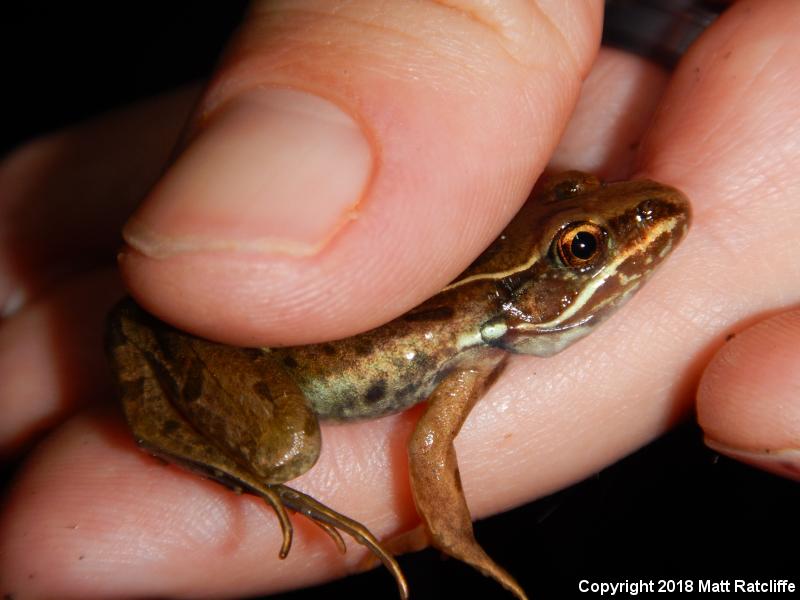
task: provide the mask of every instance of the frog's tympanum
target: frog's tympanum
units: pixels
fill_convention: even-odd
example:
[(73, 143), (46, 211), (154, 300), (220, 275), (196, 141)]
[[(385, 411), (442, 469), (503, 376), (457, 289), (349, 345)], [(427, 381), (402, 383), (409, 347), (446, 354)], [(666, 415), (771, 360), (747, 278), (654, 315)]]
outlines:
[(687, 232), (690, 211), (686, 197), (673, 188), (646, 180), (602, 184), (596, 177), (569, 171), (543, 184), (493, 244), (464, 273), (428, 301), (383, 326), (343, 340), (291, 348), (237, 348), (207, 341), (174, 329), (142, 311), (131, 299), (123, 300), (110, 315), (108, 350), (119, 386), (124, 411), (138, 443), (148, 451), (214, 479), (234, 489), (259, 496), (275, 509), (283, 530), (282, 558), (288, 554), (293, 532), (287, 509), (303, 514), (322, 528), (344, 550), (340, 530), (369, 548), (392, 572), (405, 599), (408, 585), (391, 553), (362, 525), (284, 484), (312, 468), (320, 452), (319, 419), (342, 421), (378, 418), (426, 400), (428, 405), (408, 443), (411, 491), (428, 540), (443, 552), (465, 562), (496, 580), (521, 599), (525, 592), (509, 574), (491, 560), (474, 539), (470, 513), (463, 496), (453, 441), (474, 404), (502, 367), (510, 352), (550, 357), (580, 339), (633, 295)]

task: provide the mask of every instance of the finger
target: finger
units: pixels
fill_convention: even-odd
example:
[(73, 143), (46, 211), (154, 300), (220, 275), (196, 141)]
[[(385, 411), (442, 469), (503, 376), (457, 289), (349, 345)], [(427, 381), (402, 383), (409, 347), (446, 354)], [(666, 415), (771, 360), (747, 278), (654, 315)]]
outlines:
[[(111, 230), (136, 197), (135, 189), (144, 189), (163, 158), (162, 153), (150, 151), (170, 147), (164, 140), (176, 136), (176, 124), (196, 92), (189, 90), (165, 98), (113, 114), (60, 135), (40, 141), (16, 154), (6, 164), (5, 172), (11, 193), (3, 197), (13, 205), (25, 205), (30, 209), (51, 207), (42, 214), (49, 219), (36, 222), (47, 230), (61, 225), (59, 235), (71, 240), (91, 240), (92, 250), (78, 246), (42, 246), (35, 249), (48, 269), (36, 263), (37, 284), (43, 286), (52, 274), (64, 275), (66, 262), (82, 262), (88, 268), (96, 259), (96, 253), (108, 253), (114, 247), (113, 236), (100, 239), (80, 231), (78, 227), (88, 227), (86, 219), (68, 219), (74, 207), (82, 214), (101, 211), (101, 215), (92, 217), (93, 228), (101, 232)], [(10, 376), (3, 378), (2, 396), (6, 401), (2, 446), (6, 455), (72, 408), (77, 398), (86, 397), (89, 390), (72, 386), (81, 377), (57, 375), (72, 371), (61, 363), (59, 356), (82, 356), (71, 352), (53, 352), (46, 327), (29, 328), (30, 314), (42, 314), (40, 306), (17, 323), (8, 322), (2, 340), (16, 351), (4, 353), (3, 368)], [(659, 86), (654, 84), (656, 69), (640, 62), (633, 62), (621, 52), (615, 61), (603, 60), (593, 75), (596, 83), (586, 89), (603, 89), (604, 70), (627, 69), (626, 77), (617, 79), (615, 90), (627, 92), (616, 96), (604, 106), (642, 115), (643, 98), (652, 98)], [(593, 117), (594, 126), (585, 130), (597, 134), (590, 144), (561, 143), (576, 156), (579, 149), (608, 147), (603, 137), (616, 126), (607, 112), (603, 118)], [(30, 238), (34, 219), (15, 220), (16, 233), (21, 238)], [(599, 164), (594, 153), (588, 161), (578, 160), (579, 165), (603, 172), (607, 171), (607, 165)], [(52, 369), (52, 376), (31, 378), (26, 376), (33, 365)], [(75, 156), (80, 156), (95, 168), (100, 158), (105, 166), (89, 177), (84, 163), (75, 164)], [(634, 68), (648, 74), (647, 79), (634, 87), (629, 82), (640, 81), (631, 75)], [(48, 181), (47, 188), (25, 188), (24, 181)], [(151, 160), (140, 165), (119, 147)], [(57, 300), (46, 303), (48, 312), (65, 309)], [(73, 336), (71, 344), (87, 347), (80, 336)], [(93, 187), (76, 185), (76, 181), (94, 181)], [(20, 358), (30, 355), (36, 358), (21, 366)], [(53, 241), (54, 235), (40, 235), (36, 239)], [(596, 100), (585, 96), (582, 102), (589, 106)], [(90, 306), (81, 299), (73, 308)], [(30, 354), (19, 350), (32, 347), (39, 348)], [(15, 340), (22, 335), (27, 341), (19, 346)], [(126, 190), (126, 194), (111, 193), (118, 189)], [(51, 321), (33, 317), (40, 324)], [(109, 292), (101, 304), (117, 292)], [(73, 319), (73, 323), (84, 323), (85, 319)], [(96, 294), (91, 287), (86, 294)], [(36, 381), (35, 387), (25, 382)], [(571, 130), (579, 130), (573, 123)], [(88, 372), (96, 372), (90, 365)]]
[(107, 309), (122, 294), (113, 259), (120, 244), (119, 229), (135, 203), (156, 177), (198, 90), (187, 89), (124, 109), (30, 143), (7, 158), (0, 167), (2, 225), (0, 259), (0, 297), (4, 317), (0, 331), (0, 408), (4, 416), (0, 424), (0, 457), (7, 459), (73, 411), (79, 405), (107, 390), (106, 365), (101, 353), (101, 334)]
[(382, 324), (444, 287), (497, 233), (522, 202), (553, 149), (594, 56), (599, 36), (601, 2), (483, 4), (470, 1), (447, 3), (359, 2), (335, 3), (308, 0), (302, 3), (256, 2), (202, 100), (186, 147), (124, 230), (129, 249), (120, 262), (128, 286), (144, 306), (175, 325), (204, 336), (236, 344), (301, 343), (341, 337)]
[(551, 159), (549, 167), (554, 173), (574, 169), (596, 174), (609, 181), (622, 180), (630, 177), (634, 169), (642, 136), (648, 127), (668, 82), (668, 73), (659, 66), (628, 53), (610, 48), (603, 48), (584, 85), (577, 106)]
[[(365, 551), (353, 543), (343, 557), (322, 532), (295, 517), (295, 544), (286, 562), (276, 559), (282, 537), (274, 515), (251, 498), (234, 496), (226, 489), (157, 462), (136, 451), (121, 426), (96, 417), (77, 420), (47, 443), (25, 470), (9, 502), (0, 529), (0, 580), (12, 583), (12, 588), (42, 595), (108, 596), (108, 590), (136, 597), (149, 596), (244, 595), (307, 585), (357, 570)], [(596, 469), (644, 440), (645, 434), (635, 429), (635, 412), (618, 427), (620, 416), (628, 414), (619, 404), (642, 397), (644, 386), (631, 357), (647, 356), (648, 331), (626, 343), (648, 320), (652, 307), (644, 304), (638, 317), (595, 346), (590, 338), (569, 353), (548, 360), (516, 360), (473, 412), (456, 442), (467, 501), (474, 517), (480, 517), (553, 490)], [(324, 450), (317, 466), (291, 484), (367, 525), (382, 540), (411, 529), (419, 522), (408, 489), (405, 445), (419, 413), (413, 409), (401, 415), (344, 426), (323, 426)], [(629, 59), (616, 53), (600, 53), (601, 72), (618, 72), (620, 81), (589, 78), (586, 91), (598, 102), (579, 104), (587, 111), (618, 102), (615, 93), (628, 94), (629, 79), (647, 71), (636, 67), (630, 75), (603, 62)], [(586, 394), (586, 384), (599, 374), (597, 393)], [(25, 573), (48, 571), (48, 578), (25, 579)], [(386, 594), (393, 593), (393, 581), (386, 573)], [(649, 76), (638, 80), (643, 89), (653, 84)], [(64, 530), (61, 523), (78, 523), (79, 528)], [(636, 140), (642, 133), (625, 126)], [(44, 540), (33, 549), (31, 539)], [(605, 99), (593, 86), (606, 90)], [(602, 435), (589, 435), (595, 429), (602, 429)], [(45, 484), (50, 496), (39, 493)], [(589, 114), (577, 118), (590, 123)]]
[(800, 367), (800, 312), (792, 311), (777, 315), (735, 334), (716, 355), (705, 371), (698, 391), (697, 408), (699, 421), (705, 433), (706, 443), (714, 449), (732, 457), (784, 476), (800, 480), (800, 449), (797, 442), (800, 437), (800, 403), (797, 398), (797, 374)]
[(74, 275), (97, 267), (112, 265), (121, 241), (120, 230), (124, 221), (161, 172), (198, 92), (194, 86), (107, 115), (29, 143), (6, 157), (0, 166), (0, 315), (7, 318), (38, 297), (43, 290)]
[[(800, 47), (793, 24), (800, 20), (800, 5), (790, 1), (775, 0), (764, 2), (739, 2), (729, 9), (702, 37), (683, 60), (664, 98), (663, 106), (643, 144), (641, 168), (646, 175), (677, 185), (694, 201), (694, 226), (683, 246), (665, 268), (667, 279), (671, 270), (686, 266), (680, 276), (672, 276), (668, 289), (659, 290), (668, 309), (661, 315), (654, 315), (677, 349), (671, 360), (652, 367), (685, 374), (685, 385), (694, 387), (711, 353), (723, 343), (726, 336), (765, 314), (796, 305), (800, 299), (800, 278), (792, 275), (797, 272), (796, 243), (800, 214), (795, 208), (800, 186), (794, 174), (800, 166), (797, 125), (800, 110), (793, 98), (797, 94), (800, 68), (796, 58)], [(653, 407), (654, 411), (669, 415), (669, 406)], [(674, 412), (689, 407), (685, 402), (672, 406)]]
[[(796, 58), (800, 49), (794, 25), (800, 18), (800, 5), (793, 2), (739, 2), (708, 30), (676, 69), (641, 147), (638, 163), (639, 174), (682, 188), (693, 202), (694, 222), (687, 238), (635, 299), (587, 340), (540, 365), (520, 359), (508, 371), (509, 391), (499, 391), (498, 409), (513, 413), (496, 424), (488, 418), (473, 435), (469, 421), (461, 436), (466, 446), (471, 435), (487, 444), (481, 465), (506, 482), (516, 473), (535, 473), (535, 477), (515, 479), (513, 502), (559, 488), (584, 477), (646, 443), (689, 414), (694, 391), (709, 355), (736, 326), (766, 312), (797, 306), (800, 296), (795, 243), (800, 220), (795, 201), (800, 190), (797, 180), (800, 109), (795, 101), (800, 66)], [(497, 451), (490, 429), (497, 440), (510, 435), (508, 462), (488, 467)], [(461, 468), (468, 489), (469, 463)]]
[(0, 414), (0, 459), (7, 459), (73, 411), (79, 405), (110, 390), (107, 368), (101, 350), (105, 316), (113, 302), (121, 296), (121, 286), (115, 269), (92, 271), (61, 284), (39, 300), (25, 307), (0, 328)]
[[(798, 17), (789, 3), (758, 3), (772, 13), (750, 10), (746, 20), (735, 9), (712, 29), (680, 69), (671, 85), (664, 112), (643, 146), (642, 169), (687, 189), (698, 207), (696, 222), (687, 242), (629, 306), (599, 332), (566, 353), (545, 361), (519, 360), (476, 409), (457, 442), (466, 496), (475, 516), (545, 492), (590, 472), (657, 434), (682, 413), (710, 345), (720, 342), (736, 320), (766, 307), (794, 302), (785, 249), (779, 238), (758, 231), (763, 224), (796, 229), (787, 199), (798, 193), (779, 166), (795, 172), (791, 153), (795, 103), (781, 103), (797, 95), (790, 84), (798, 78), (784, 74), (796, 55), (794, 36), (787, 26)], [(337, 507), (362, 506), (402, 488), (403, 476), (391, 458), (406, 429), (386, 430), (406, 416), (353, 426), (326, 429), (326, 445), (337, 453), (323, 452), (323, 463), (299, 483), (308, 491)], [(16, 553), (4, 569), (22, 574), (44, 564), (72, 580), (75, 561)], [(3, 522), (15, 524), (14, 535), (0, 535), (4, 549), (21, 540), (23, 532), (38, 531), (34, 513), (22, 514), (24, 504), (18, 501)], [(395, 522), (386, 523), (386, 504), (353, 515), (382, 534), (393, 533)], [(229, 564), (231, 574), (264, 567), (266, 558), (253, 565), (245, 555), (227, 554), (215, 564)], [(773, 50), (765, 67), (756, 73), (771, 85), (762, 86), (744, 77), (763, 49)], [(319, 559), (295, 573), (299, 579), (313, 577), (328, 568), (326, 559)], [(403, 515), (408, 506), (401, 491), (391, 498), (391, 515)], [(184, 548), (160, 543), (146, 538), (168, 557), (178, 559)], [(161, 507), (191, 500), (190, 493), (159, 497)], [(187, 506), (186, 536), (203, 513)], [(101, 516), (107, 508), (84, 498), (80, 511), (94, 510)], [(224, 577), (202, 589), (209, 592), (236, 583)], [(357, 439), (337, 439), (327, 432), (358, 432)], [(265, 589), (280, 573), (261, 573)], [(184, 577), (172, 584), (188, 591), (193, 582)], [(69, 482), (60, 482), (62, 495), (76, 492)], [(353, 496), (341, 505), (344, 480)], [(763, 260), (764, 255), (777, 259), (775, 270)], [(159, 485), (150, 485), (148, 493), (158, 495)], [(787, 223), (775, 223), (775, 209)], [(278, 548), (278, 531), (269, 540)], [(779, 182), (766, 188), (764, 181)], [(242, 562), (225, 561), (232, 556)]]
[[(322, 581), (354, 571), (365, 550), (352, 542), (343, 556), (325, 532), (302, 518), (294, 517), (295, 538), (287, 560), (278, 560), (282, 532), (270, 508), (253, 496), (239, 496), (222, 487), (139, 452), (118, 418), (95, 414), (72, 419), (36, 451), (6, 503), (6, 511), (0, 522), (0, 576), (4, 593), (28, 597), (197, 597), (200, 592), (213, 596), (242, 597)], [(326, 444), (344, 449), (335, 459), (333, 452), (319, 464), (327, 476), (347, 483), (324, 498), (327, 505), (344, 508), (353, 518), (373, 517), (370, 527), (379, 537), (398, 526), (399, 520), (387, 506), (387, 496), (373, 491), (390, 489), (395, 476), (389, 467), (362, 479), (356, 473), (367, 455), (377, 450), (385, 459), (385, 442), (376, 438), (367, 424), (326, 434)], [(387, 593), (394, 591), (392, 577), (386, 574)], [(396, 459), (405, 455), (401, 445), (394, 445)], [(359, 430), (365, 437), (358, 443)]]

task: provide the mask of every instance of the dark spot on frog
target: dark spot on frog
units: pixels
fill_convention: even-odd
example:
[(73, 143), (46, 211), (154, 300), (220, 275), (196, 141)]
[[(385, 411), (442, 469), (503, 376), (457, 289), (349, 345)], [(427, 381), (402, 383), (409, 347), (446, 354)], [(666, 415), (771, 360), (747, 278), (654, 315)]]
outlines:
[(79, 555), (78, 560), (81, 561), (85, 559), (85, 556), (83, 555)]
[(373, 347), (371, 343), (364, 341), (360, 341), (359, 343), (355, 344), (354, 349), (355, 354), (359, 356), (367, 356), (373, 352)]
[(167, 361), (174, 362), (181, 354), (181, 335), (170, 328), (169, 330), (164, 325), (153, 328), (153, 335), (159, 349)]
[(321, 349), (323, 353), (329, 356), (333, 356), (337, 353), (336, 349), (333, 345), (329, 343), (326, 343), (321, 345)]
[(182, 390), (183, 397), (186, 402), (193, 402), (197, 400), (201, 397), (203, 389), (203, 383), (204, 365), (198, 360), (193, 360), (190, 365), (186, 375)]
[(171, 419), (167, 419), (163, 424), (161, 430), (163, 435), (170, 435), (174, 433), (180, 426), (179, 422)]
[(454, 315), (454, 309), (449, 306), (443, 306), (417, 311), (413, 311), (401, 317), (405, 321), (409, 322), (428, 321), (441, 321), (449, 319)]
[(271, 404), (274, 402), (273, 397), (271, 393), (269, 384), (264, 381), (258, 381), (253, 384), (252, 388), (255, 393), (263, 400)]
[(168, 398), (175, 399), (179, 398), (179, 388), (178, 384), (163, 362), (150, 352), (146, 350), (142, 350), (142, 354), (150, 369), (164, 392)]
[(379, 401), (385, 397), (387, 385), (385, 380), (380, 380), (375, 383), (367, 390), (365, 400), (369, 404), (373, 404)]
[(725, 342), (729, 342), (730, 341), (736, 337), (736, 333), (729, 333), (725, 338)]
[(411, 361), (406, 360), (402, 361), (401, 366), (406, 371), (410, 366), (414, 368), (412, 372), (419, 373), (426, 373), (435, 370), (438, 366), (434, 357), (427, 353), (418, 351)]
[(283, 357), (283, 364), (288, 368), (293, 369), (298, 367), (298, 363), (297, 362), (292, 356), (288, 355), (287, 355)]
[(259, 348), (240, 348), (241, 352), (247, 357), (254, 361), (255, 361), (264, 357), (264, 352)]

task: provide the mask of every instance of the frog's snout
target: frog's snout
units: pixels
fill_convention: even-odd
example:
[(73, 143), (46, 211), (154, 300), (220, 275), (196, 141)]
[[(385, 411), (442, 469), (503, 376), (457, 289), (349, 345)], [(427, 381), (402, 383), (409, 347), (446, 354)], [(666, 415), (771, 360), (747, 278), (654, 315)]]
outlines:
[(686, 236), (691, 220), (691, 205), (686, 195), (674, 187), (658, 184), (658, 194), (640, 201), (636, 206), (635, 213), (635, 220), (641, 230), (655, 229), (667, 234), (675, 246)]

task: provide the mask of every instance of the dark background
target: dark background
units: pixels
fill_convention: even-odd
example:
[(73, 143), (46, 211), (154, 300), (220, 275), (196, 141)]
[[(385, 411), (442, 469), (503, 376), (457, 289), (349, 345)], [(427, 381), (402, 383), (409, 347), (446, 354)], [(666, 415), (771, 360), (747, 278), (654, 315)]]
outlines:
[[(516, 510), (475, 524), (477, 536), (489, 554), (516, 576), (532, 598), (556, 598), (568, 596), (580, 579), (601, 580), (702, 578), (797, 577), (798, 514), (800, 486), (719, 457), (703, 446), (699, 429), (688, 423), (632, 456), (576, 486)], [(26, 139), (199, 78), (210, 72), (219, 52), (241, 16), (245, 2), (174, 2), (103, 3), (30, 3), (30, 8), (0, 8), (3, 122), (2, 151), (7, 151)], [(455, 561), (442, 559), (432, 550), (400, 558), (416, 600), (466, 592), (481, 598), (510, 598), (498, 586)], [(343, 581), (281, 596), (287, 598), (347, 597), (351, 598), (394, 597), (394, 585), (389, 575), (381, 569)]]

